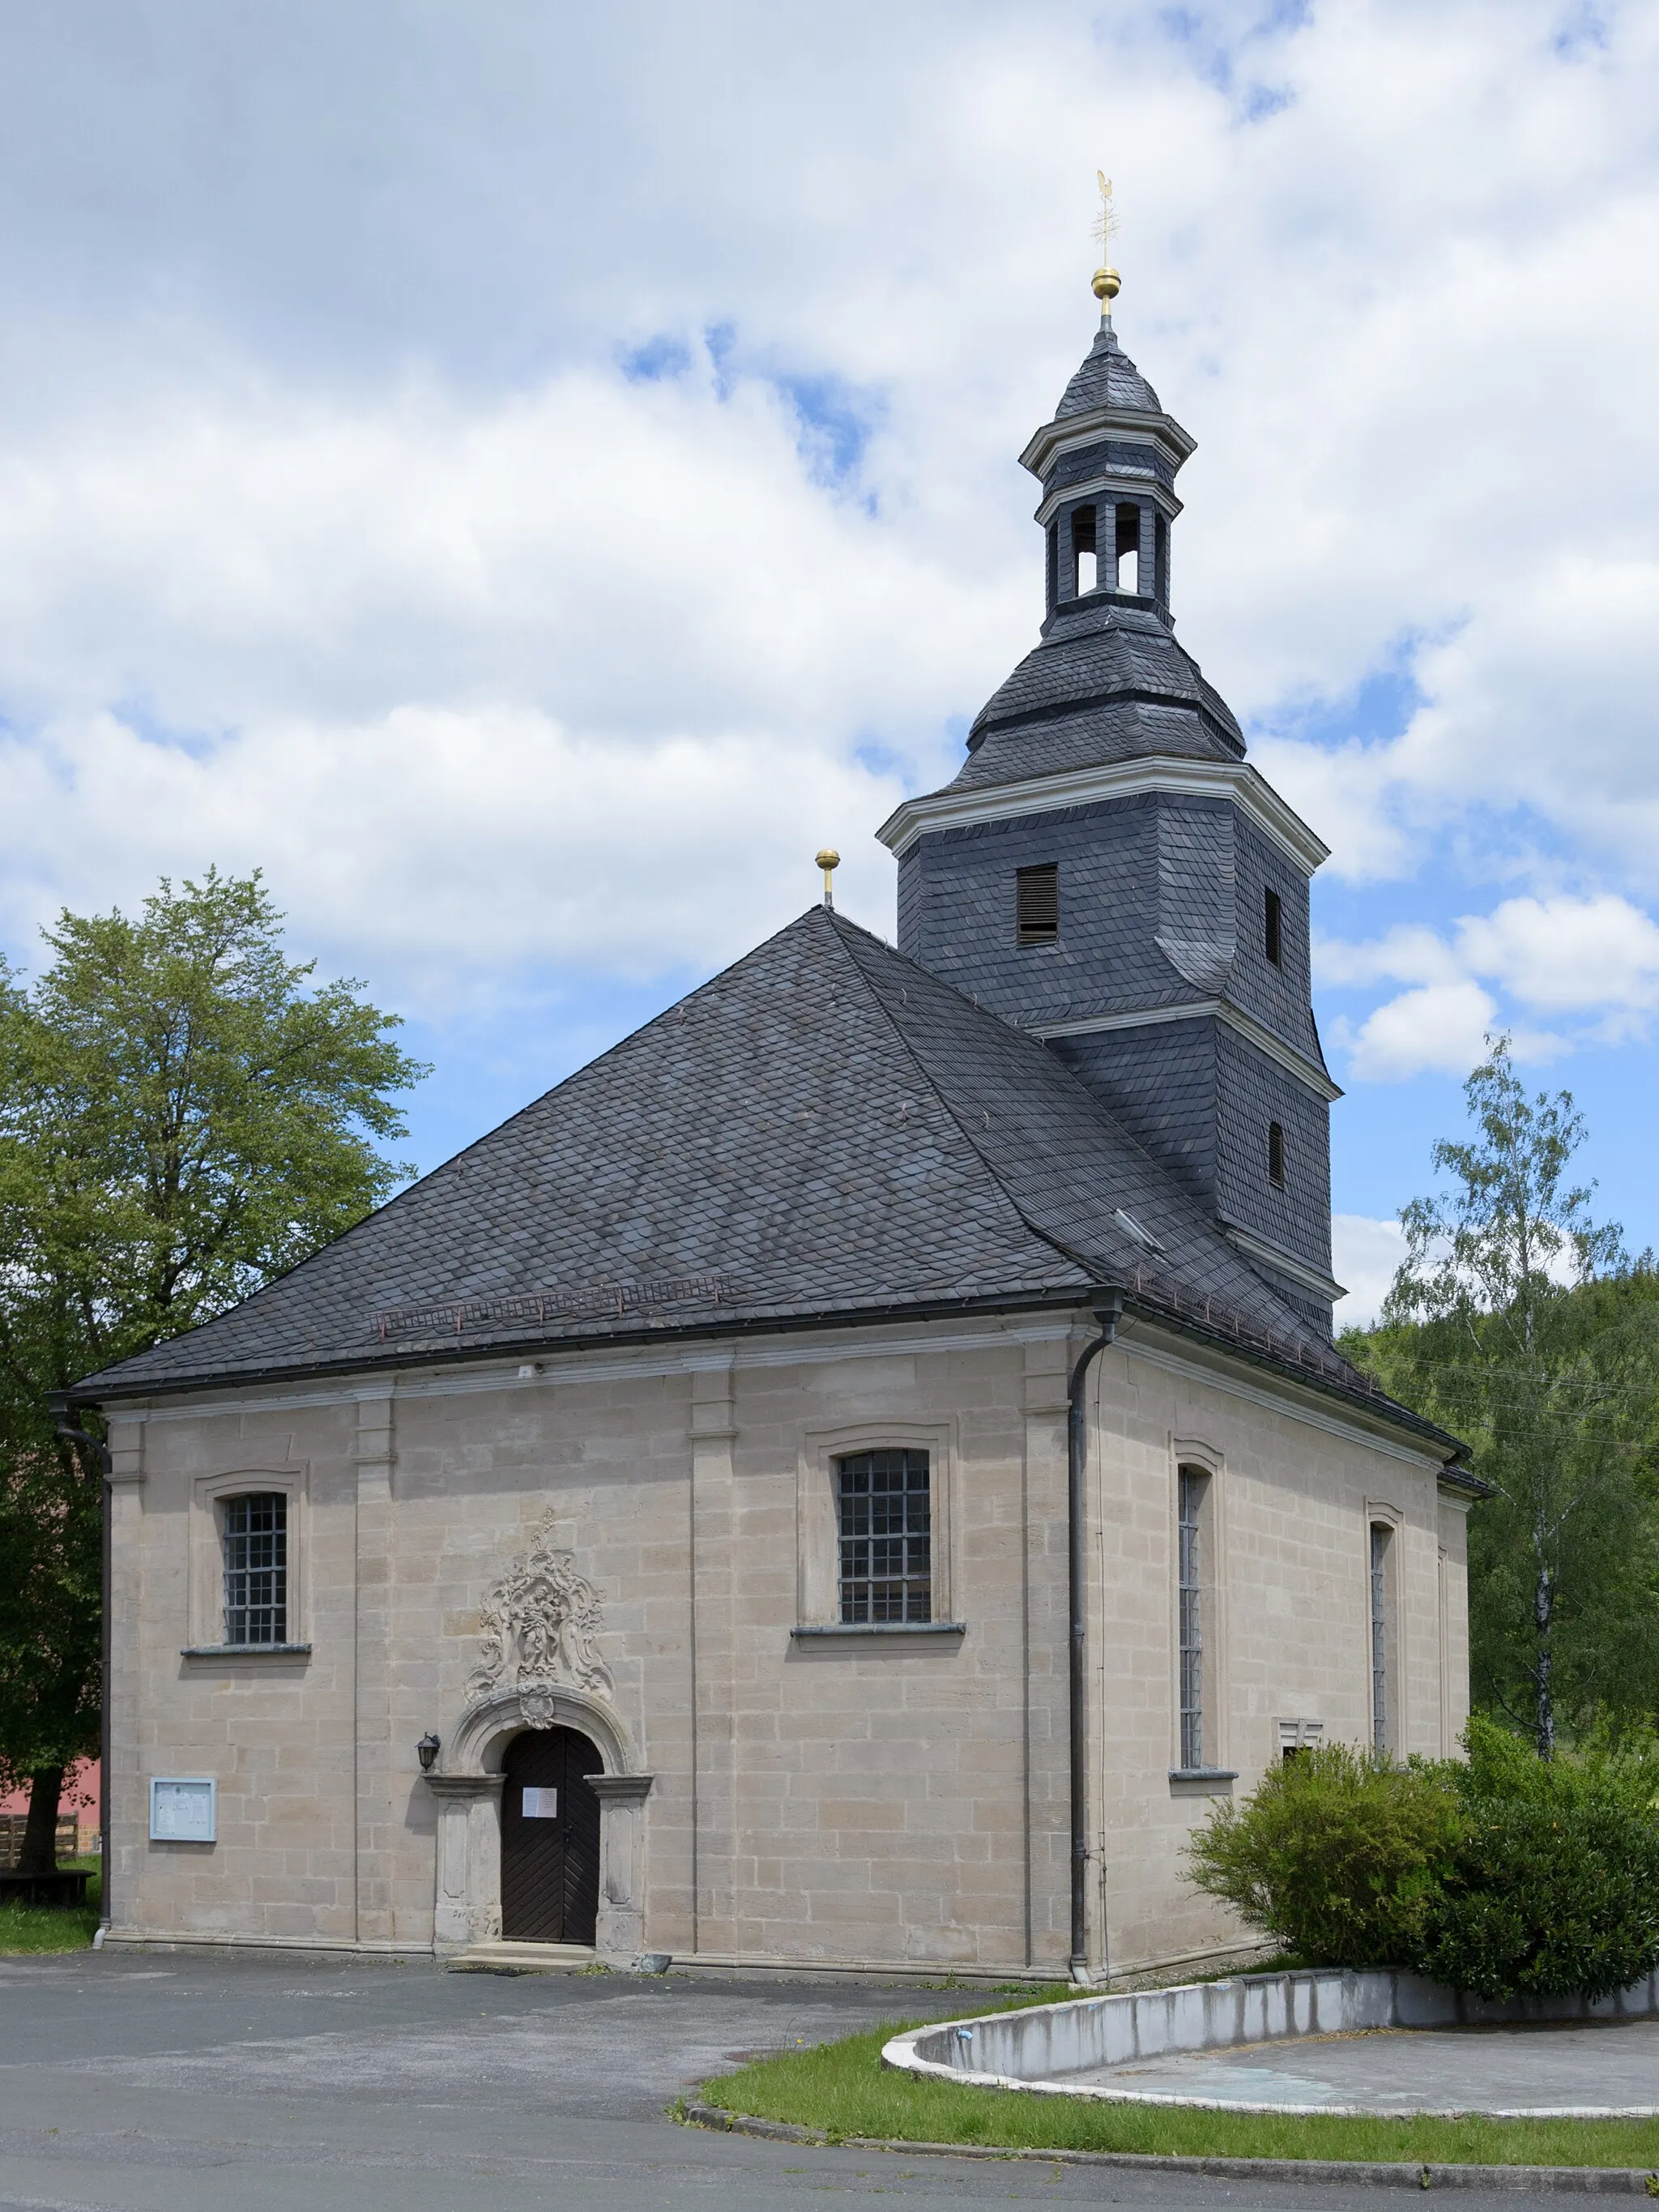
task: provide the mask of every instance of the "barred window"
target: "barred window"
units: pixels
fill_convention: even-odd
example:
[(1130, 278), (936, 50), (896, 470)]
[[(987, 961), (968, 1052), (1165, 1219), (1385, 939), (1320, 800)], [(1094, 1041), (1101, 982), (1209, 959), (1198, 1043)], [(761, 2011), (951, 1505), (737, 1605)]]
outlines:
[(1370, 1585), (1372, 1743), (1376, 1753), (1386, 1753), (1389, 1747), (1389, 1623), (1388, 1557), (1390, 1531), (1385, 1524), (1372, 1524), (1370, 1532)]
[(1182, 1467), (1178, 1474), (1178, 1555), (1180, 1761), (1182, 1769), (1200, 1770), (1204, 1765), (1202, 1571), (1200, 1551), (1200, 1510), (1206, 1479), (1203, 1472)]
[(932, 1619), (930, 1459), (926, 1450), (893, 1449), (865, 1452), (836, 1459), (839, 1546), (840, 1619), (845, 1624), (926, 1622)]
[(228, 1645), (283, 1644), (288, 1641), (287, 1601), (287, 1498), (283, 1493), (252, 1493), (230, 1498), (223, 1503), (223, 1540), (225, 1612), (224, 1641)]

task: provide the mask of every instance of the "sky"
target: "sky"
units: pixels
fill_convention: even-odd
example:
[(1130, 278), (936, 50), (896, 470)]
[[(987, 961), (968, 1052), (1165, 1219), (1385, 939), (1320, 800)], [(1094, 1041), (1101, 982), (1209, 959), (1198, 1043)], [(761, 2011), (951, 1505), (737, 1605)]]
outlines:
[(1091, 342), (1096, 169), (1115, 179), (1122, 343), (1198, 443), (1172, 554), (1177, 634), (1240, 715), (1255, 763), (1333, 848), (1315, 885), (1317, 1012), (1342, 1099), (1332, 1114), (1340, 1320), (1373, 1312), (1398, 1255), (1397, 1209), (1433, 1182), (1431, 1146), (1463, 1127), (1460, 1086), (1490, 1033), (1507, 1030), (1528, 1083), (1573, 1091), (1590, 1127), (1583, 1164), (1634, 1249), (1659, 1240), (1651, 1149), (1659, 1000), (1659, 0), (1340, 0), (1159, 7), (1057, 0), (561, 4), (560, 0), (5, 1), (9, 128), (0, 138), (0, 946), (27, 975), (56, 913), (135, 906), (161, 876), (263, 868), (296, 951), (363, 982), (435, 1071), (410, 1102), (408, 1157), (428, 1169), (784, 923), (817, 896), (816, 848), (838, 847), (842, 909), (890, 937), (894, 864), (872, 834), (902, 796), (949, 780), (974, 713), (1036, 638), (1042, 550), (1018, 453)]

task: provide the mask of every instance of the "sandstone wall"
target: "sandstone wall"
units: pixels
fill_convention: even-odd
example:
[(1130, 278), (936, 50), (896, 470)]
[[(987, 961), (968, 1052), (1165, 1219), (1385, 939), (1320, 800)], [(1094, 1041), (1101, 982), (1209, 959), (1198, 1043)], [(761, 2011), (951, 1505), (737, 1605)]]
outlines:
[[(1064, 1967), (1068, 1933), (1065, 1373), (1085, 1339), (1057, 1319), (1027, 1318), (592, 1355), (243, 1393), (238, 1401), (112, 1409), (116, 1415), (113, 1902), (118, 1929), (150, 1936), (418, 1948), (433, 1943), (438, 1801), (420, 1774), (416, 1741), (435, 1730), (447, 1770), (473, 1704), (481, 1611), (503, 1573), (538, 1540), (567, 1551), (602, 1603), (603, 1700), (629, 1767), (653, 1777), (632, 1863), (643, 1948), (715, 1960), (785, 1960), (993, 1972)], [(1462, 1513), (1437, 1499), (1434, 1466), (1400, 1435), (1370, 1434), (1337, 1408), (1133, 1325), (1094, 1367), (1089, 1665), (1093, 1945), (1121, 1969), (1213, 1949), (1237, 1934), (1179, 1879), (1179, 1846), (1220, 1790), (1248, 1790), (1298, 1723), (1359, 1741), (1370, 1734), (1369, 1528), (1389, 1527), (1397, 1583), (1390, 1716), (1398, 1751), (1448, 1749), (1466, 1710)], [(936, 1611), (961, 1627), (925, 1635), (817, 1633), (836, 1622), (833, 1455), (883, 1443), (927, 1449), (935, 1466)], [(222, 1654), (216, 1510), (228, 1490), (284, 1487), (296, 1549), (290, 1654)], [(1224, 1773), (1172, 1780), (1178, 1762), (1174, 1541), (1176, 1467), (1208, 1470), (1206, 1764)], [(216, 1777), (220, 1823), (213, 1845), (149, 1841), (147, 1784), (156, 1775)]]

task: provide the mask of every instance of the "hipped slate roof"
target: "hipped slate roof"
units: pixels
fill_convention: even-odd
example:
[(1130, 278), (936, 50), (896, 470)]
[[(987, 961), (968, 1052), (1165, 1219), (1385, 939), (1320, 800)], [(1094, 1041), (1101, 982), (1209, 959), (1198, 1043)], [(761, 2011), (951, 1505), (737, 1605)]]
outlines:
[(1056, 421), (1109, 407), (1157, 413), (1161, 411), (1158, 395), (1120, 345), (1109, 325), (1103, 323), (1082, 364), (1073, 376), (1055, 411)]
[(719, 1333), (833, 1317), (1080, 1301), (1094, 1284), (1121, 1285), (1144, 1307), (1395, 1414), (1246, 1264), (1212, 1224), (1039, 1041), (1011, 1027), (851, 922), (817, 908), (278, 1280), (214, 1322), (86, 1380), (76, 1395), (103, 1400), (263, 1378), (410, 1364), (446, 1355), (558, 1347), (700, 1328)]
[(1244, 740), (1231, 709), (1155, 613), (1134, 605), (1095, 597), (1063, 604), (1048, 620), (1041, 642), (1024, 659), (976, 716), (969, 736), (969, 757), (949, 788), (963, 790), (989, 787), (1050, 774), (1156, 755), (1234, 762), (1244, 757)]

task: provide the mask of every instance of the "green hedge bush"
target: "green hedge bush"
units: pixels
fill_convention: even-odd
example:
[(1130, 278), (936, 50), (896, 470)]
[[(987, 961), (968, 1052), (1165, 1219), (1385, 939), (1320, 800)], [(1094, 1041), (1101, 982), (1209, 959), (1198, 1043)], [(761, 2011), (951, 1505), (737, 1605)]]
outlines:
[(1427, 1915), (1411, 1964), (1432, 1979), (1488, 1997), (1607, 1996), (1637, 1981), (1659, 1964), (1659, 1832), (1652, 1820), (1615, 1803), (1555, 1805), (1488, 1799), (1469, 1804), (1464, 1836)]
[(1459, 1799), (1437, 1776), (1418, 1769), (1400, 1769), (1338, 1744), (1315, 1747), (1270, 1770), (1254, 1795), (1242, 1804), (1224, 1802), (1189, 1844), (1187, 1871), (1198, 1887), (1230, 1903), (1243, 1919), (1311, 1965), (1356, 1967), (1398, 1963), (1413, 1956), (1421, 1942), (1426, 1913), (1453, 1862), (1465, 1825)]
[(1468, 1760), (1395, 1765), (1339, 1745), (1320, 1747), (1270, 1771), (1251, 1799), (1220, 1806), (1188, 1847), (1188, 1878), (1311, 1966), (1407, 1967), (1487, 1997), (1607, 1995), (1659, 1966), (1659, 1766), (1650, 1747), (1545, 1763), (1517, 1739), (1477, 1718), (1464, 1738)]

